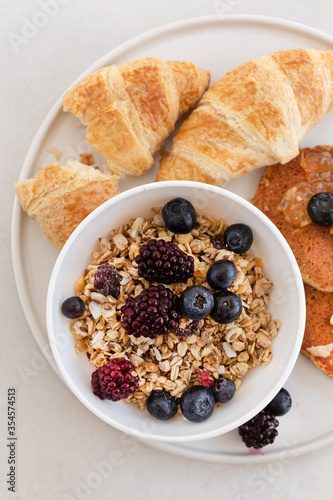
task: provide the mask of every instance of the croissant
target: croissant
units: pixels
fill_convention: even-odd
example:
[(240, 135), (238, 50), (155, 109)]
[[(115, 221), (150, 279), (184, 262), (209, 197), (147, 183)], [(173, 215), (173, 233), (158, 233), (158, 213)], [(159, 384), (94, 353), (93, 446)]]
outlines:
[(118, 177), (106, 175), (95, 169), (74, 161), (69, 161), (64, 167), (59, 164), (49, 165), (38, 173), (35, 178), (24, 181), (20, 181), (15, 185), (15, 190), (24, 211), (37, 220), (45, 236), (56, 248), (60, 250), (70, 235), (83, 219), (97, 207), (118, 193)]
[(93, 148), (103, 154), (105, 158), (104, 166), (106, 170), (122, 176), (129, 174), (138, 176), (143, 174), (154, 164), (153, 155), (161, 146), (166, 137), (173, 131), (177, 119), (197, 104), (210, 82), (210, 73), (189, 62), (168, 62), (153, 58), (148, 58), (103, 68), (85, 78), (66, 93), (63, 99), (63, 110), (71, 112), (80, 119), (87, 128), (86, 140)]
[(236, 178), (259, 167), (280, 163), (286, 163), (299, 154), (298, 144), (310, 129), (314, 127), (333, 106), (333, 51), (322, 51), (297, 49), (279, 52), (250, 61), (224, 75), (205, 93), (198, 106), (184, 122), (175, 136), (171, 150), (161, 161), (157, 180), (188, 179), (219, 185), (230, 179)]

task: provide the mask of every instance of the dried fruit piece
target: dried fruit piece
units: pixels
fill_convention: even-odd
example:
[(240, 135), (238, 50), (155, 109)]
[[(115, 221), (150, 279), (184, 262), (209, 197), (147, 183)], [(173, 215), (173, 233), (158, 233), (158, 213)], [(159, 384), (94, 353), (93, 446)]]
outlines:
[(213, 386), (214, 382), (209, 371), (199, 371), (198, 374), (198, 379), (202, 386), (203, 386), (209, 389)]
[(119, 294), (120, 288), (120, 283), (122, 278), (115, 267), (105, 262), (103, 262), (98, 266), (94, 276), (94, 289), (105, 296), (110, 295), (115, 297)]

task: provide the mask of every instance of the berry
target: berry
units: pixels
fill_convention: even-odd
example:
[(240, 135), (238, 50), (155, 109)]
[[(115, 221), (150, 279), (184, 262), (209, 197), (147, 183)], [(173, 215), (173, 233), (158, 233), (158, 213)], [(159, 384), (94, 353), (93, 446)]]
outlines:
[(215, 406), (215, 399), (212, 391), (209, 389), (200, 385), (196, 385), (188, 388), (182, 395), (180, 399), (180, 407), (184, 417), (188, 420), (192, 422), (202, 422), (209, 418), (212, 414), (214, 410)]
[(224, 242), (222, 237), (216, 236), (210, 236), (210, 240), (213, 246), (219, 250), (226, 249), (228, 249), (227, 248)]
[(185, 234), (189, 233), (194, 229), (197, 217), (196, 211), (193, 206), (188, 200), (181, 198), (176, 198), (171, 200), (163, 207), (162, 212), (162, 217), (164, 221), (166, 228), (174, 233), (179, 234)]
[(148, 281), (169, 284), (179, 282), (185, 282), (194, 274), (194, 261), (193, 257), (186, 254), (175, 244), (171, 242), (167, 242), (162, 239), (158, 240), (150, 239), (147, 243), (140, 246), (139, 253), (136, 257), (135, 260), (138, 265), (138, 271), (139, 275)]
[(120, 285), (121, 277), (115, 267), (105, 262), (104, 262), (98, 266), (94, 276), (94, 287), (96, 291), (106, 296), (110, 295), (115, 297), (119, 293), (120, 289)]
[(113, 359), (105, 365), (99, 368), (92, 373), (91, 382), (93, 393), (102, 400), (107, 399), (115, 402), (121, 399), (125, 399), (135, 391), (139, 384), (139, 379), (137, 375), (132, 373), (134, 370), (132, 363), (124, 359)]
[(123, 316), (121, 324), (128, 334), (137, 337), (141, 336), (154, 338), (158, 335), (164, 335), (178, 328), (179, 322), (181, 316), (179, 311), (178, 304), (179, 298), (170, 290), (162, 285), (156, 286), (151, 284), (148, 289), (144, 290), (136, 297), (128, 297), (125, 304), (121, 309)]
[(169, 420), (175, 416), (178, 409), (178, 405), (176, 399), (170, 395), (170, 393), (163, 390), (153, 390), (149, 396), (147, 400), (147, 409), (150, 414), (154, 417), (159, 420)]
[(277, 428), (279, 424), (278, 420), (271, 414), (265, 410), (262, 410), (261, 412), (244, 424), (240, 426), (238, 430), (241, 437), (243, 441), (248, 448), (252, 447), (256, 449), (259, 449), (265, 446), (274, 442), (274, 440), (278, 434)]
[(209, 371), (199, 371), (198, 374), (198, 379), (202, 386), (203, 386), (209, 389), (213, 386), (214, 382), (211, 377), (211, 375)]
[(192, 319), (199, 320), (204, 318), (208, 316), (211, 312), (213, 308), (214, 304), (214, 296), (206, 287), (198, 285), (194, 285), (187, 288), (183, 292), (180, 297), (179, 305), (182, 314), (187, 317)]
[(292, 401), (291, 397), (289, 393), (286, 389), (282, 388), (279, 392), (274, 398), (267, 406), (265, 410), (269, 411), (272, 415), (277, 416), (282, 416), (289, 412), (289, 409), (290, 411), (292, 405)]
[(219, 292), (215, 295), (214, 303), (214, 307), (211, 313), (211, 316), (216, 322), (224, 324), (231, 323), (235, 321), (240, 315), (242, 311), (242, 302), (240, 298), (237, 294), (227, 290)]
[(178, 327), (172, 331), (174, 334), (181, 337), (186, 338), (194, 334), (199, 328), (199, 322), (198, 320), (194, 320), (187, 324), (185, 328), (182, 328)]
[(225, 246), (230, 250), (236, 253), (241, 254), (247, 251), (251, 246), (253, 242), (253, 235), (252, 231), (250, 227), (244, 224), (240, 223), (236, 223), (228, 226), (223, 235)]
[(73, 296), (68, 298), (63, 302), (62, 307), (62, 312), (65, 317), (71, 319), (76, 319), (83, 315), (85, 311), (85, 303), (81, 298), (76, 296)]
[(212, 264), (209, 268), (207, 274), (207, 281), (210, 287), (217, 290), (222, 290), (228, 288), (232, 283), (237, 276), (238, 271), (234, 263), (228, 260), (222, 259)]
[(219, 378), (216, 382), (215, 386), (213, 387), (213, 391), (216, 401), (220, 403), (226, 403), (230, 401), (234, 396), (236, 392), (236, 386), (234, 382), (230, 379), (225, 378), (223, 377), (219, 377)]
[(329, 192), (322, 192), (316, 194), (312, 196), (308, 203), (307, 207), (307, 211), (310, 218), (315, 222), (321, 225), (328, 226), (333, 224), (333, 193)]

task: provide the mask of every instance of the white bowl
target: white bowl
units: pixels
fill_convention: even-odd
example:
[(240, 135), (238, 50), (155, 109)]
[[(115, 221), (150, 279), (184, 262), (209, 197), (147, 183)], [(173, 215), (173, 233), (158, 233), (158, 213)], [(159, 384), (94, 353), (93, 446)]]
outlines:
[[(214, 437), (234, 429), (252, 417), (267, 405), (283, 385), (291, 372), (299, 353), (305, 325), (305, 303), (302, 279), (295, 259), (285, 239), (269, 219), (248, 202), (236, 195), (223, 189), (195, 182), (171, 181), (145, 185), (126, 191), (103, 204), (85, 219), (70, 237), (59, 255), (50, 280), (47, 301), (47, 322), (49, 338), (55, 360), (62, 375), (71, 390), (85, 406), (101, 419), (122, 431), (146, 439), (174, 442), (201, 440)], [(271, 293), (269, 309), (281, 323), (279, 334), (273, 341), (273, 358), (268, 365), (251, 369), (231, 402), (217, 409), (209, 419), (202, 423), (191, 423), (178, 415), (172, 420), (165, 422), (159, 421), (150, 416), (148, 412), (138, 410), (136, 405), (119, 402), (102, 401), (92, 393), (90, 382), (91, 374), (94, 369), (85, 355), (78, 355), (74, 349), (75, 342), (69, 330), (70, 321), (61, 314), (61, 304), (69, 296), (74, 295), (74, 284), (91, 260), (92, 251), (97, 249), (99, 237), (107, 236), (110, 230), (138, 216), (149, 217), (151, 207), (162, 206), (171, 199), (180, 196), (190, 200), (198, 211), (216, 218), (224, 217), (228, 224), (240, 222), (250, 225), (254, 234), (254, 242), (250, 252), (263, 258), (265, 275), (275, 283)]]

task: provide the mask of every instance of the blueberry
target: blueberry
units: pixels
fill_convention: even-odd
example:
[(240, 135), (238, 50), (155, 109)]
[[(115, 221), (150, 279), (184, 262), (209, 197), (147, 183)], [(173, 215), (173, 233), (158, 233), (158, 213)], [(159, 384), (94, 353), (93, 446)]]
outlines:
[(188, 200), (181, 198), (176, 198), (171, 200), (163, 207), (162, 212), (162, 217), (167, 228), (169, 230), (177, 234), (187, 234), (193, 230), (197, 219), (197, 215), (195, 210), (192, 204)]
[(239, 223), (228, 226), (224, 233), (224, 242), (228, 249), (236, 253), (240, 254), (246, 252), (251, 246), (253, 242), (253, 234), (251, 228), (245, 224)]
[(289, 393), (286, 389), (282, 388), (279, 392), (274, 398), (267, 406), (265, 410), (269, 411), (272, 415), (277, 416), (282, 416), (289, 412), (289, 409), (290, 411), (292, 405), (292, 401), (291, 397)]
[(196, 385), (188, 388), (182, 395), (180, 399), (180, 407), (184, 417), (188, 420), (192, 422), (202, 422), (209, 418), (212, 414), (214, 410), (215, 406), (215, 398), (213, 392), (205, 387), (200, 385)]
[(70, 319), (74, 319), (78, 318), (84, 314), (85, 310), (85, 302), (80, 298), (76, 296), (73, 296), (68, 298), (63, 302), (62, 307), (62, 312), (64, 316)]
[(189, 287), (181, 294), (179, 304), (181, 312), (183, 315), (191, 319), (198, 320), (202, 319), (208, 316), (211, 312), (213, 308), (214, 304), (214, 296), (208, 289), (203, 286), (198, 285), (194, 285)]
[(210, 287), (217, 290), (221, 290), (229, 287), (233, 281), (237, 276), (238, 271), (234, 263), (228, 260), (222, 259), (212, 264), (209, 268), (207, 274), (207, 281)]
[(307, 207), (307, 211), (310, 218), (315, 222), (321, 225), (328, 226), (333, 224), (333, 193), (327, 192), (322, 192), (316, 194), (312, 196), (308, 203)]
[(216, 293), (214, 300), (214, 307), (211, 313), (211, 316), (216, 322), (224, 324), (231, 323), (237, 319), (240, 315), (242, 311), (242, 302), (239, 296), (235, 293), (234, 293), (227, 290)]
[(220, 403), (226, 403), (230, 401), (234, 396), (236, 392), (236, 386), (234, 382), (230, 379), (225, 378), (220, 376), (213, 388), (213, 391), (216, 401)]
[(153, 390), (149, 396), (147, 400), (147, 409), (150, 414), (154, 417), (159, 420), (169, 420), (175, 416), (178, 409), (178, 405), (176, 400), (167, 391), (163, 390)]

